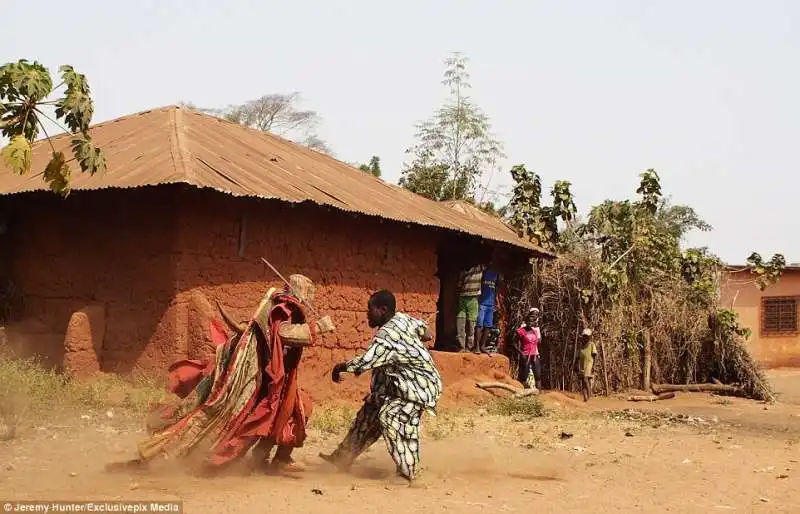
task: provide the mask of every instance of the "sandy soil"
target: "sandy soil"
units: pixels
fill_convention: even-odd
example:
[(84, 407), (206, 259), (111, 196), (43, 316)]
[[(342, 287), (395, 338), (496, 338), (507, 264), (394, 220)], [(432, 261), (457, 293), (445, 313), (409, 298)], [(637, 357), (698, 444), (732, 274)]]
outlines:
[(118, 414), (110, 419), (102, 414), (83, 420), (80, 413), (56, 425), (42, 427), (18, 440), (0, 443), (0, 500), (113, 500), (184, 500), (184, 513), (258, 513), (411, 512), (680, 512), (798, 512), (800, 508), (800, 370), (778, 370), (771, 374), (781, 395), (776, 405), (700, 394), (683, 394), (674, 399), (652, 404), (630, 403), (623, 399), (601, 398), (588, 405), (555, 391), (542, 395), (551, 412), (547, 417), (524, 421), (490, 415), (481, 409), (442, 414), (434, 420), (426, 418), (421, 487), (412, 489), (396, 484), (391, 477), (393, 466), (380, 442), (359, 461), (351, 474), (336, 473), (315, 456), (319, 451), (333, 449), (339, 438), (316, 433), (297, 455), (310, 469), (299, 478), (237, 474), (205, 480), (174, 469), (144, 475), (107, 473), (104, 465), (130, 457), (136, 440), (143, 435), (137, 422)]

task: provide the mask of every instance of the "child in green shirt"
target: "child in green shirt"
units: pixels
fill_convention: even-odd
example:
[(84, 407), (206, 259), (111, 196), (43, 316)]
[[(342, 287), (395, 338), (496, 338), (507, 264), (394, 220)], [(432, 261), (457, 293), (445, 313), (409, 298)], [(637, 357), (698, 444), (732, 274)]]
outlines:
[(588, 328), (582, 332), (582, 347), (579, 354), (579, 368), (581, 380), (583, 397), (584, 401), (588, 401), (592, 397), (593, 377), (593, 370), (594, 360), (597, 354), (596, 347), (592, 339), (592, 330)]

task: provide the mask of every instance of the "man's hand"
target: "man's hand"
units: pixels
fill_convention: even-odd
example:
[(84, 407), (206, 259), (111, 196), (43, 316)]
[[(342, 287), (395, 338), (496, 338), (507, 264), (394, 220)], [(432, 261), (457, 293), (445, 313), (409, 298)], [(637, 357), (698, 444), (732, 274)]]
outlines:
[(340, 363), (335, 365), (332, 371), (331, 378), (333, 382), (337, 383), (341, 383), (344, 377), (341, 377), (341, 373), (345, 371), (346, 365), (345, 363)]

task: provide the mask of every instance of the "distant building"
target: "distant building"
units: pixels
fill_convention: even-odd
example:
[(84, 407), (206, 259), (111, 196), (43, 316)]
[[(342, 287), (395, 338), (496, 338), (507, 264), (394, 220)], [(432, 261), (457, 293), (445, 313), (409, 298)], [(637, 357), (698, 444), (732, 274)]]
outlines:
[(742, 266), (726, 266), (721, 285), (721, 307), (731, 308), (739, 314), (741, 324), (752, 331), (749, 347), (752, 354), (762, 365), (773, 368), (780, 367), (800, 367), (800, 336), (798, 312), (798, 305), (800, 301), (800, 265), (788, 265), (777, 283), (769, 286), (763, 291), (759, 290), (753, 282), (753, 276)]

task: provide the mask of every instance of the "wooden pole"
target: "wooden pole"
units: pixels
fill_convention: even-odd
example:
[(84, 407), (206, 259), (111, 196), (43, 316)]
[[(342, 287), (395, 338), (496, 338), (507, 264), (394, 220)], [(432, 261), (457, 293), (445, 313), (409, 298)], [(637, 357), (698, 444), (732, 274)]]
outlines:
[(644, 347), (643, 380), (643, 384), (642, 388), (649, 391), (651, 383), (651, 369), (652, 357), (651, 338), (649, 329), (644, 329)]

